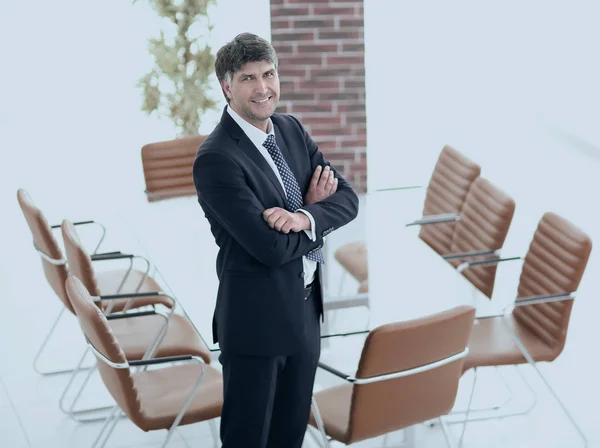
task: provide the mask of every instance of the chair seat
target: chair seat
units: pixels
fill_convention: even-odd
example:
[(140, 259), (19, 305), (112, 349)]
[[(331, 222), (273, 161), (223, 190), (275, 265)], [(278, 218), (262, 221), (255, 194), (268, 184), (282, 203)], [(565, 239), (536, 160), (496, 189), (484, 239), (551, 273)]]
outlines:
[[(349, 426), (352, 392), (352, 384), (345, 384), (327, 389), (314, 395), (316, 401), (323, 421), (326, 433), (334, 439), (343, 443), (348, 443), (349, 435)], [(311, 411), (310, 424), (316, 428), (316, 422)]]
[[(201, 374), (202, 367), (197, 364), (187, 364), (156, 370), (151, 370), (135, 373), (133, 377), (134, 384), (137, 390), (142, 412), (142, 421), (134, 422), (145, 431), (161, 429), (168, 429), (172, 424)], [(222, 377), (220, 372), (211, 366), (206, 366), (206, 373), (189, 407), (180, 423), (182, 425), (209, 420), (220, 416), (223, 402), (222, 389)]]
[(360, 283), (368, 278), (367, 246), (364, 242), (356, 242), (347, 244), (339, 248), (335, 253), (335, 259)]
[(468, 344), (469, 353), (464, 362), (463, 371), (478, 367), (523, 364), (527, 361), (514, 341), (503, 320), (514, 330), (536, 362), (545, 361), (553, 361), (560, 351), (552, 348), (543, 343), (537, 336), (522, 326), (512, 315), (504, 317), (495, 317), (475, 320)]
[[(138, 360), (142, 358), (147, 349), (163, 326), (166, 321), (162, 316), (143, 316), (125, 319), (120, 319), (108, 321), (128, 360)], [(185, 317), (176, 314), (171, 317), (168, 331), (157, 351), (155, 357), (187, 355), (197, 355), (202, 357), (206, 362), (210, 363), (210, 352), (192, 325)]]
[[(102, 295), (106, 295), (117, 294), (117, 291), (127, 272), (127, 269), (96, 272), (96, 279)], [(132, 300), (131, 309), (139, 308), (145, 306), (157, 304), (161, 304), (170, 308), (172, 305), (170, 298), (163, 296), (153, 296), (149, 297), (145, 297)], [(120, 293), (130, 293), (135, 292), (140, 282), (143, 278), (144, 272), (133, 269), (129, 274), (125, 283), (121, 289)], [(148, 276), (144, 281), (138, 292), (150, 292), (161, 291), (162, 289), (154, 279)], [(117, 312), (122, 311), (129, 299), (123, 299), (121, 300), (116, 300), (110, 312)], [(103, 302), (103, 308), (107, 307), (108, 303)]]

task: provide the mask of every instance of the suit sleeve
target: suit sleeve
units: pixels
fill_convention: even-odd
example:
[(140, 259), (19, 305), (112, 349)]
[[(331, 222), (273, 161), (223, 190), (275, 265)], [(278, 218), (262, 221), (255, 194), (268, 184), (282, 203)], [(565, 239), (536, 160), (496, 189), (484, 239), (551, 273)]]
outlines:
[(194, 180), (200, 204), (206, 213), (214, 217), (233, 238), (250, 254), (264, 264), (273, 267), (282, 265), (294, 259), (302, 257), (322, 243), (321, 237), (314, 242), (309, 239), (304, 232), (285, 234), (270, 228), (263, 217), (264, 207), (246, 182), (244, 174), (239, 166), (225, 154), (219, 152), (201, 151), (195, 161), (193, 171)]
[(335, 169), (325, 158), (314, 141), (295, 117), (290, 117), (295, 120), (301, 130), (308, 149), (311, 162), (311, 166), (313, 173), (318, 165), (323, 167), (328, 166), (333, 170), (335, 176), (338, 180), (338, 187), (336, 193), (321, 201), (314, 204), (304, 205), (303, 208), (313, 216), (316, 228), (314, 230), (317, 238), (322, 238), (333, 231), (347, 224), (356, 218), (358, 211), (358, 197), (350, 185)]

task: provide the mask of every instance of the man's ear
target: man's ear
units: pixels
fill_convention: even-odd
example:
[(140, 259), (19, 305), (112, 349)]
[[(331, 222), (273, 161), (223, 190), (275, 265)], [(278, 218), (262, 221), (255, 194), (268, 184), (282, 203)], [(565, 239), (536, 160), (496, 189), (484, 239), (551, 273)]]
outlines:
[(225, 82), (226, 81), (221, 81), (221, 85), (222, 89), (225, 93), (228, 99), (232, 99), (232, 94), (230, 89), (230, 85)]

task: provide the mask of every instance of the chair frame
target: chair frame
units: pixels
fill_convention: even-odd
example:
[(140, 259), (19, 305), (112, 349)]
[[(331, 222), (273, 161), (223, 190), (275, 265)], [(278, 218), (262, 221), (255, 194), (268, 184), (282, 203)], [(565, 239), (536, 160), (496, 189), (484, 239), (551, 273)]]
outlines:
[[(554, 390), (538, 368), (536, 362), (518, 336), (511, 328), (505, 319), (501, 321), (528, 363), (535, 371), (565, 414), (582, 441), (584, 447), (588, 447), (588, 440), (584, 433), (572, 415)], [(507, 316), (514, 308), (518, 307), (557, 302), (561, 302), (569, 300), (575, 300), (577, 293), (576, 291), (571, 293), (567, 292), (534, 296), (520, 297), (513, 303), (505, 307), (502, 313), (496, 316), (487, 316), (490, 317), (500, 317)], [(537, 396), (533, 405), (525, 411), (484, 418), (464, 419), (464, 425), (466, 426), (468, 422), (516, 416), (529, 413), (537, 401)], [(472, 388), (475, 389), (475, 381)]]
[[(176, 417), (168, 431), (167, 436), (161, 447), (166, 447), (190, 405), (206, 373), (206, 365), (203, 359), (197, 356), (190, 355), (167, 357), (119, 363), (113, 362), (107, 358), (90, 343), (86, 335), (86, 340), (89, 348), (99, 360), (116, 369), (129, 369), (132, 367), (136, 367), (144, 369), (149, 366), (153, 366), (168, 363), (196, 363), (201, 365), (202, 370), (201, 374), (184, 403), (180, 412)], [(123, 413), (117, 404), (116, 405), (102, 427), (98, 436), (93, 443), (92, 448), (103, 448), (106, 444), (116, 425), (119, 419)], [(216, 430), (213, 420), (209, 420), (212, 435), (215, 442), (215, 446), (217, 446)]]
[[(97, 370), (96, 365), (86, 369), (80, 368), (90, 349), (89, 345), (81, 357), (77, 367), (73, 372), (59, 400), (59, 406), (62, 411), (74, 420), (78, 422), (91, 422), (103, 420), (107, 417), (103, 415), (97, 416), (96, 413), (112, 408), (112, 406), (81, 409), (75, 410), (75, 407), (80, 397), (92, 374)], [(96, 303), (103, 301), (113, 301), (126, 298), (133, 299), (142, 297), (163, 296), (170, 298), (173, 305), (167, 313), (160, 312), (154, 309), (149, 311), (129, 312), (122, 312), (109, 314), (105, 314), (108, 320), (139, 317), (153, 315), (158, 315), (164, 318), (165, 322), (144, 354), (142, 359), (152, 358), (167, 333), (170, 320), (174, 314), (176, 306), (178, 302), (174, 297), (166, 293), (160, 291), (154, 292), (97, 296), (92, 296), (92, 300)], [(67, 394), (78, 374), (84, 370), (88, 370), (88, 373), (80, 387), (75, 397), (68, 408), (65, 402)], [(89, 413), (93, 415), (88, 417)]]
[[(44, 338), (40, 347), (37, 352), (33, 362), (34, 371), (43, 376), (49, 376), (73, 372), (73, 369), (67, 369), (45, 370), (39, 367), (40, 359), (65, 310), (64, 305), (55, 319), (50, 329)], [(99, 226), (102, 232), (99, 240), (96, 244), (92, 257), (106, 254), (97, 254), (99, 249), (104, 240), (106, 233), (106, 228), (102, 223), (91, 220), (73, 222), (73, 226), (80, 226), (92, 224)], [(54, 259), (38, 248), (34, 241), (33, 243), (34, 248), (41, 258), (54, 265), (66, 265), (67, 263), (66, 259)], [(60, 224), (50, 226), (51, 229), (56, 229), (60, 228)], [(113, 252), (107, 254), (115, 254)]]
[[(340, 378), (349, 383), (358, 385), (367, 384), (409, 376), (421, 373), (435, 369), (464, 358), (468, 355), (469, 351), (467, 346), (463, 351), (439, 360), (414, 368), (399, 371), (367, 378), (359, 378), (342, 372), (322, 362), (317, 363), (319, 367)], [(313, 397), (311, 406), (324, 447), (329, 448), (330, 446), (329, 442), (330, 440), (326, 433), (319, 409), (315, 399)], [(440, 422), (448, 448), (454, 448), (447, 426), (441, 416), (437, 418)], [(465, 428), (463, 426), (463, 433), (460, 440), (459, 447), (461, 446)], [(364, 333), (366, 332), (347, 333), (346, 335)]]

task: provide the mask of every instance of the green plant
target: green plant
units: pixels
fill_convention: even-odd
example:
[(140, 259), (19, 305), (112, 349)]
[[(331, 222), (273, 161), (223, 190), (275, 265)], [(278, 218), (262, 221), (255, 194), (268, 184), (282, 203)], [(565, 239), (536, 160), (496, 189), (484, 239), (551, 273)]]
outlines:
[(216, 109), (217, 104), (210, 96), (210, 77), (214, 70), (214, 57), (211, 52), (211, 47), (206, 43), (207, 37), (213, 27), (210, 23), (207, 12), (209, 5), (214, 4), (215, 0), (149, 0), (151, 7), (170, 24), (176, 26), (171, 38), (165, 38), (165, 30), (160, 30), (160, 37), (149, 39), (148, 50), (154, 58), (154, 68), (139, 80), (138, 86), (143, 92), (143, 104), (141, 109), (149, 115), (155, 112), (160, 116), (168, 116), (174, 123), (180, 136), (188, 136), (197, 135), (203, 113), (207, 111)]

